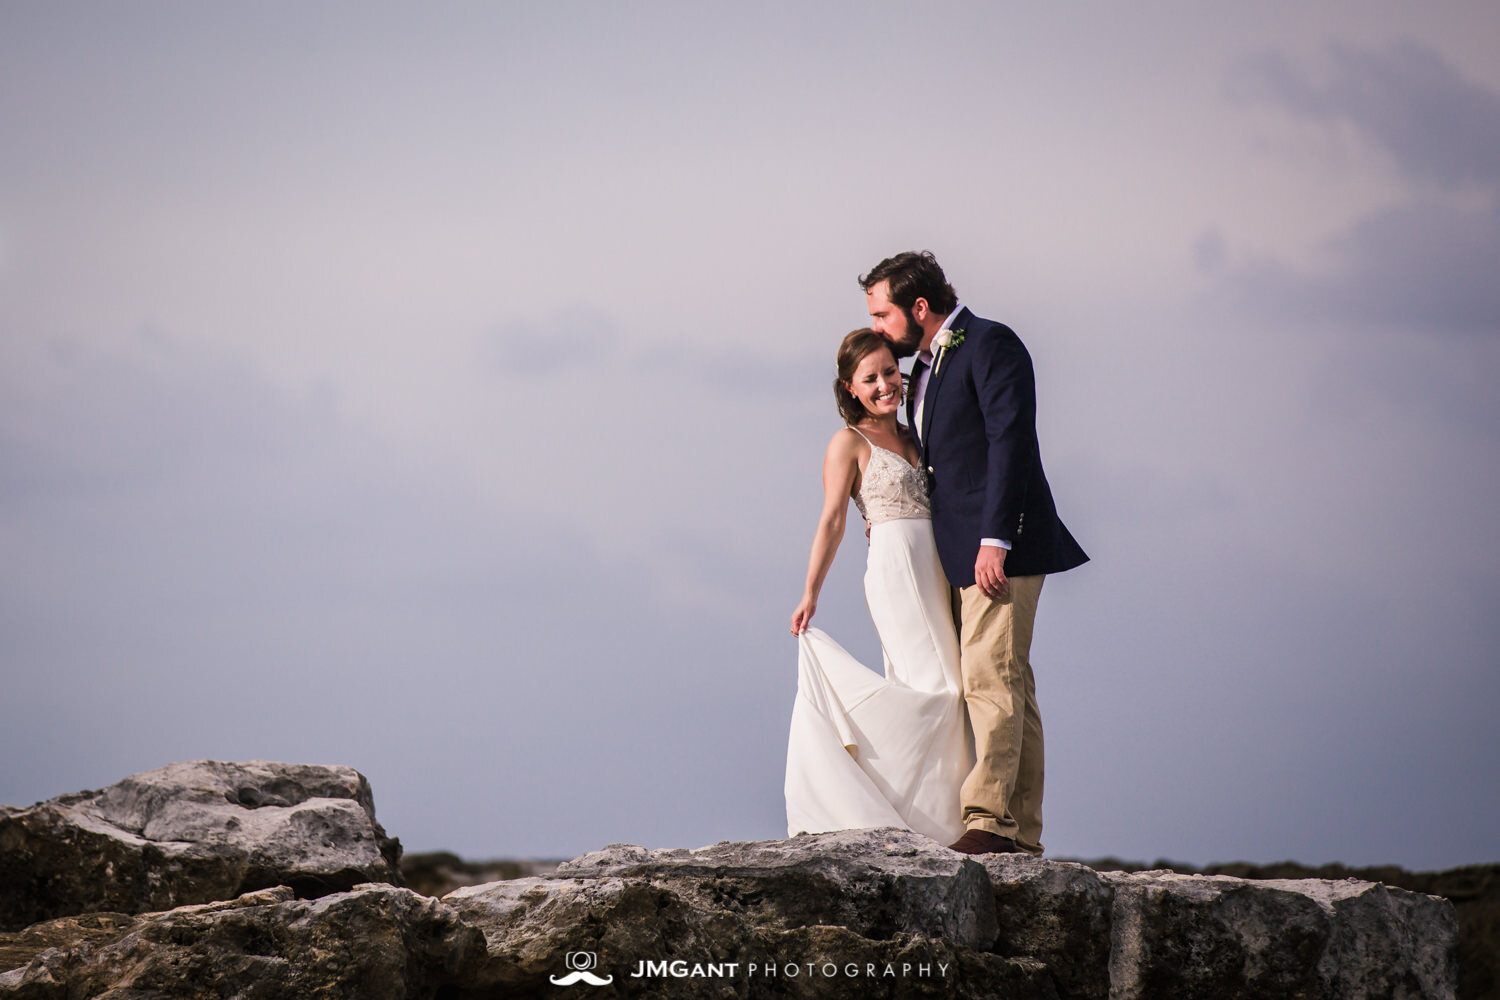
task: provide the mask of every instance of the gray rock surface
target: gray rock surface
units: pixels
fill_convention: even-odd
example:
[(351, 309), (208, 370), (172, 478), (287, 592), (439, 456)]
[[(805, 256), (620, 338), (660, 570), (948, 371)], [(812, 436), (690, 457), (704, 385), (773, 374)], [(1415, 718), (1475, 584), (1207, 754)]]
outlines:
[[(617, 844), (562, 864), (553, 877), (536, 877), (459, 889), (443, 897), (466, 921), (484, 930), (490, 957), (483, 984), (525, 997), (567, 972), (570, 952), (597, 955), (599, 976), (613, 976), (611, 987), (591, 989), (590, 996), (677, 996), (769, 995), (833, 997), (904, 996), (989, 996), (999, 987), (1007, 997), (1044, 995), (1035, 963), (1009, 960), (987, 952), (996, 935), (993, 897), (984, 867), (915, 834), (898, 831), (847, 831), (778, 841), (718, 844), (700, 850), (652, 850)], [(659, 963), (656, 971), (637, 977), (641, 962)]]
[(26, 808), (0, 807), (0, 929), (12, 930), (52, 918), (94, 911), (132, 913), (233, 898), (259, 888), (286, 885), (308, 898), (372, 881), (399, 882), (399, 845), (376, 822), (371, 788), (363, 775), (351, 768), (252, 761), (244, 763), (199, 761), (176, 764), (135, 775), (103, 790), (67, 795)]
[(700, 909), (731, 909), (755, 925), (785, 930), (811, 924), (837, 924), (869, 938), (884, 939), (904, 932), (940, 937), (961, 948), (986, 950), (997, 934), (989, 877), (981, 865), (922, 836), (899, 830), (864, 830), (800, 836), (787, 840), (742, 843), (724, 842), (696, 850), (675, 849), (650, 851), (633, 845), (613, 845), (559, 865), (552, 880), (613, 878), (671, 886)]
[(1112, 915), (1111, 1000), (1155, 997), (1165, 988), (1179, 994), (1228, 998), (1287, 997), (1436, 997), (1456, 995), (1458, 922), (1451, 902), (1367, 882), (1296, 880), (1254, 882), (1226, 876), (1183, 875), (1169, 871), (1101, 875), (1115, 890)]
[(1169, 995), (1226, 998), (1292, 997), (1449, 997), (1456, 994), (1456, 912), (1447, 900), (1351, 879), (1340, 881), (1300, 880), (1255, 881), (1224, 876), (1181, 875), (1171, 870), (1097, 873), (1082, 865), (1016, 856), (986, 856), (983, 860), (995, 890), (1001, 933), (997, 952), (1030, 956), (1057, 971), (1060, 995), (1131, 1000)]
[[(1099, 873), (1079, 864), (1016, 856), (962, 857), (918, 835), (896, 830), (847, 831), (759, 843), (723, 843), (698, 850), (650, 850), (617, 844), (561, 865), (554, 876), (462, 888), (443, 899), (484, 929), (491, 956), (492, 980), (512, 986), (534, 983), (545, 970), (560, 970), (569, 951), (595, 952), (601, 971), (617, 974), (617, 986), (628, 996), (647, 984), (671, 986), (674, 996), (715, 996), (711, 984), (725, 979), (636, 979), (619, 987), (619, 977), (638, 969), (640, 960), (685, 960), (687, 966), (736, 963), (742, 980), (753, 963), (818, 969), (796, 982), (781, 977), (784, 996), (903, 995), (1134, 998), (1452, 998), (1456, 982), (1454, 910), (1446, 900), (1353, 880), (1254, 882), (1230, 877), (1183, 876), (1173, 872)], [(925, 979), (913, 972), (926, 964), (936, 971)], [(821, 974), (825, 964), (838, 968), (834, 976)]]
[[(106, 997), (117, 1000), (196, 996), (276, 998), (497, 997), (925, 997), (1124, 1000), (1158, 997), (1329, 1000), (1454, 997), (1456, 920), (1447, 900), (1350, 879), (1261, 881), (1160, 871), (1100, 873), (1080, 864), (1017, 856), (963, 857), (917, 834), (891, 829), (849, 831), (676, 851), (616, 844), (561, 864), (555, 872), (459, 888), (439, 900), (381, 881), (314, 897), (290, 885), (243, 893), (248, 872), (316, 873), (317, 887), (350, 873), (350, 857), (393, 872), (363, 778), (348, 769), (199, 763), (137, 776), (107, 790), (0, 813), (0, 845), (9, 879), (14, 863), (43, 858), (55, 874), (67, 855), (81, 868), (76, 878), (19, 880), (24, 886), (63, 886), (77, 907), (86, 881), (125, 871), (133, 881), (95, 894), (138, 901), (239, 883), (226, 899), (146, 913), (78, 912), (0, 934), (0, 998)], [(201, 856), (238, 875), (182, 879)], [(49, 835), (71, 844), (71, 855), (41, 845)], [(347, 834), (333, 819), (364, 816)], [(601, 983), (565, 988), (584, 972)], [(91, 844), (106, 856), (94, 864), (84, 854)]]
[[(383, 884), (371, 884), (312, 900), (297, 900), (289, 887), (262, 890), (231, 900), (118, 919), (117, 925), (87, 939), (39, 950), (21, 967), (0, 974), (0, 996), (34, 1000), (92, 997), (147, 1000), (188, 997), (234, 997), (240, 1000), (287, 1000), (319, 997), (342, 1000), (397, 1000), (436, 996), (460, 983), (473, 981), (486, 956), (481, 932), (458, 921), (453, 910), (407, 889)], [(33, 929), (40, 937), (63, 932), (80, 918), (63, 918)]]

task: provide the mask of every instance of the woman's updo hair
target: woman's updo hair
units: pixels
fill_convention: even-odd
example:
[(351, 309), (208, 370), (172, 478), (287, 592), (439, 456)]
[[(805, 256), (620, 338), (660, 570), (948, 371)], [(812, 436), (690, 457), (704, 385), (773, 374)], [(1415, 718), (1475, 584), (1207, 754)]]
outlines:
[(867, 328), (851, 331), (842, 341), (837, 356), (837, 376), (833, 384), (835, 399), (840, 414), (851, 427), (870, 417), (870, 411), (845, 386), (851, 381), (858, 367), (865, 358), (879, 350), (891, 351), (891, 344), (883, 335)]

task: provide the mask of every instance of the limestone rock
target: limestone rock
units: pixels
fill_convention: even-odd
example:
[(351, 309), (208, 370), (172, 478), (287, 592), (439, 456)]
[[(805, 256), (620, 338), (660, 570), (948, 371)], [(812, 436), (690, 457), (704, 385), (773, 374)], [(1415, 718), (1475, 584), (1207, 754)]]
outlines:
[(1003, 997), (1019, 1000), (1127, 1000), (1156, 997), (1327, 1000), (1450, 1000), (1454, 995), (1455, 912), (1448, 901), (1361, 881), (1255, 881), (1169, 872), (1101, 873), (1079, 864), (1020, 856), (965, 857), (910, 832), (887, 829), (805, 835), (783, 841), (722, 843), (696, 850), (653, 850), (617, 844), (564, 863), (555, 873), (461, 888), (437, 901), (391, 885), (371, 884), (313, 900), (297, 900), (290, 888), (267, 889), (235, 900), (136, 916), (99, 914), (61, 919), (0, 936), (0, 955), (19, 966), (0, 975), (0, 998), (236, 996), (258, 1000), (308, 997), (528, 998), (567, 995), (561, 988), (586, 973), (599, 981), (575, 990), (590, 997)]
[(110, 932), (35, 953), (26, 965), (0, 974), (0, 996), (34, 1000), (103, 996), (148, 1000), (195, 996), (271, 1000), (313, 997), (354, 1000), (390, 1000), (437, 995), (473, 978), (485, 955), (481, 932), (458, 921), (450, 908), (406, 889), (383, 884), (371, 884), (312, 900), (295, 900), (289, 887), (258, 891), (233, 900), (129, 917)]
[(1155, 867), (1208, 875), (1219, 874), (1259, 880), (1281, 879), (1339, 881), (1352, 878), (1364, 882), (1376, 882), (1422, 894), (1440, 896), (1453, 902), (1458, 923), (1458, 997), (1475, 1000), (1500, 997), (1500, 864), (1481, 864), (1434, 872), (1411, 872), (1395, 866), (1352, 868), (1338, 863), (1310, 866), (1288, 861), (1267, 864), (1227, 863), (1200, 869), (1175, 864), (1139, 865), (1110, 859), (1085, 863), (1098, 870), (1138, 870)]
[(906, 931), (945, 939), (962, 948), (987, 950), (996, 934), (993, 900), (984, 866), (919, 835), (894, 829), (838, 831), (783, 840), (745, 843), (725, 842), (696, 850), (673, 849), (650, 851), (631, 845), (614, 845), (559, 865), (556, 879), (609, 877), (679, 886), (700, 908), (731, 909), (757, 925), (788, 929), (809, 924), (835, 924), (878, 940)]
[(1451, 905), (1443, 900), (1364, 882), (1289, 881), (1273, 883), (1157, 872), (1100, 874), (1082, 865), (1021, 856), (962, 857), (914, 833), (863, 829), (758, 843), (724, 843), (690, 852), (615, 845), (563, 864), (551, 878), (530, 878), (460, 889), (444, 898), (485, 934), (490, 956), (483, 983), (525, 996), (566, 971), (570, 953), (590, 953), (617, 993), (596, 987), (590, 995), (716, 996), (750, 982), (784, 996), (1078, 997), (1117, 1000), (1138, 997), (1452, 998), (1456, 926)]
[(234, 763), (199, 761), (176, 764), (132, 776), (103, 790), (66, 795), (28, 808), (0, 807), (0, 929), (15, 929), (47, 919), (93, 911), (133, 913), (232, 898), (260, 888), (287, 884), (303, 897), (327, 894), (369, 881), (399, 882), (399, 844), (376, 822), (371, 789), (363, 775), (351, 768), (261, 762)]
[[(830, 997), (909, 996), (990, 996), (992, 988), (1004, 986), (1008, 995), (1031, 996), (1045, 972), (1030, 962), (1009, 960), (986, 952), (995, 937), (993, 898), (983, 866), (919, 836), (895, 829), (803, 835), (786, 841), (720, 844), (697, 850), (648, 850), (617, 844), (563, 864), (552, 878), (533, 877), (460, 889), (444, 897), (469, 923), (484, 930), (491, 958), (483, 982), (517, 996), (540, 995), (553, 978), (568, 974), (570, 955), (591, 954), (598, 960), (598, 976), (613, 976), (612, 993), (596, 987), (590, 995), (723, 996), (749, 984), (777, 995)], [(647, 975), (635, 976), (642, 963), (657, 963)], [(971, 984), (967, 990), (954, 987), (963, 975)]]
[(984, 855), (979, 860), (985, 865), (994, 896), (998, 929), (994, 951), (1001, 956), (1038, 962), (1048, 969), (1059, 997), (1102, 998), (1110, 996), (1115, 890), (1099, 874), (1080, 864), (1037, 859), (1021, 855)]
[(1130, 1000), (1162, 996), (1227, 998), (1447, 998), (1455, 994), (1457, 925), (1454, 909), (1447, 900), (1351, 879), (1342, 881), (1299, 880), (1255, 881), (1224, 876), (1183, 875), (1169, 870), (1097, 873), (1081, 865), (1011, 855), (983, 858), (996, 892), (1001, 954), (1034, 958), (1055, 971), (1060, 995)]

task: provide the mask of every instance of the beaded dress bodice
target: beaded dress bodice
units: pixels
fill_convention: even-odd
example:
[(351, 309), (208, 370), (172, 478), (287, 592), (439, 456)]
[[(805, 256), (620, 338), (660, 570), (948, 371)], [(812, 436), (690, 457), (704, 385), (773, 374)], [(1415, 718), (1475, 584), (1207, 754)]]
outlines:
[(931, 513), (925, 477), (899, 454), (870, 442), (871, 453), (860, 484), (853, 497), (856, 506), (871, 526), (887, 521), (906, 518), (930, 519)]

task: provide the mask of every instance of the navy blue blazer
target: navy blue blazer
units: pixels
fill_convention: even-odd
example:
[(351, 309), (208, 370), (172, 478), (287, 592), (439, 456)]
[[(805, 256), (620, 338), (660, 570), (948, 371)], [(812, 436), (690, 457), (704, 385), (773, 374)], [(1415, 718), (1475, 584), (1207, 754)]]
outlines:
[[(1059, 518), (1042, 466), (1035, 422), (1035, 383), (1031, 357), (1018, 337), (1008, 326), (974, 316), (964, 308), (947, 325), (963, 342), (947, 350), (927, 383), (920, 436), (922, 461), (927, 470), (936, 543), (941, 563), (952, 586), (972, 586), (980, 538), (998, 538), (1013, 543), (1003, 565), (1007, 577), (1057, 573), (1080, 565), (1089, 559)], [(908, 422), (912, 422), (915, 399), (908, 395)]]

